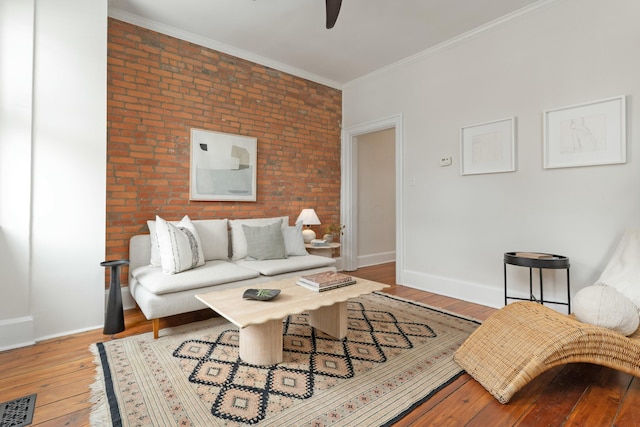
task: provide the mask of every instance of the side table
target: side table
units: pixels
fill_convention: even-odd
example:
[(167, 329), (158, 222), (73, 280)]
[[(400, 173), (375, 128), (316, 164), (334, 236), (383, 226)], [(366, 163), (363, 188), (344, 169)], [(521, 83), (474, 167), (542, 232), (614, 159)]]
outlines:
[(323, 246), (315, 246), (309, 243), (305, 243), (305, 247), (310, 254), (322, 256), (332, 258), (334, 249), (337, 249), (341, 247), (341, 244), (333, 242)]
[[(570, 265), (569, 258), (561, 255), (531, 252), (508, 252), (504, 254), (504, 284), (505, 306), (508, 299), (537, 301), (542, 304), (547, 303), (566, 305), (569, 314), (571, 313), (570, 304)], [(552, 301), (544, 299), (542, 269), (566, 269), (567, 281), (566, 280), (567, 292), (567, 298), (566, 302)], [(509, 296), (507, 289), (507, 264), (516, 266), (529, 267), (529, 298), (522, 298)], [(533, 290), (532, 269), (536, 267), (539, 271), (539, 298), (535, 297)]]
[(120, 267), (129, 264), (129, 260), (113, 260), (101, 262), (100, 265), (104, 267), (110, 267), (110, 286), (105, 317), (105, 321), (103, 330), (103, 334), (108, 335), (112, 335), (121, 332), (125, 330), (124, 318), (122, 302), (120, 279)]

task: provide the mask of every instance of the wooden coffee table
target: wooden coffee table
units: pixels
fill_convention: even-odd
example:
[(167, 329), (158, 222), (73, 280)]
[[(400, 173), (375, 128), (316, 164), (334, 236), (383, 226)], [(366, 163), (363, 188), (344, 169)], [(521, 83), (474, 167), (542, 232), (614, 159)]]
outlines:
[[(389, 287), (388, 285), (358, 278), (356, 284), (319, 293), (295, 284), (297, 278), (288, 279), (239, 288), (212, 292), (205, 294), (195, 295), (199, 300), (240, 328), (239, 339), (239, 354), (244, 362), (257, 365), (270, 365), (283, 362), (283, 331), (282, 321), (289, 315), (309, 311), (309, 325), (339, 339), (345, 338), (347, 334), (347, 300)], [(252, 288), (281, 289), (280, 295), (269, 301), (242, 299), (244, 291)]]

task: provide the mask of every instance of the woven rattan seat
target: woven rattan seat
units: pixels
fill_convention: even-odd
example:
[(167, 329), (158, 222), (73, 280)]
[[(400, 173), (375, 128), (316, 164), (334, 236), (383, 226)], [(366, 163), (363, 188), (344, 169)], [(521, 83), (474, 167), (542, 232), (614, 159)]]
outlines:
[(540, 374), (555, 366), (570, 363), (584, 362), (605, 366), (640, 377), (640, 329), (628, 337), (608, 329), (583, 323), (570, 316), (562, 314), (535, 302), (517, 302), (508, 305), (494, 313), (462, 344), (453, 359), (499, 401), (506, 404), (515, 393)]

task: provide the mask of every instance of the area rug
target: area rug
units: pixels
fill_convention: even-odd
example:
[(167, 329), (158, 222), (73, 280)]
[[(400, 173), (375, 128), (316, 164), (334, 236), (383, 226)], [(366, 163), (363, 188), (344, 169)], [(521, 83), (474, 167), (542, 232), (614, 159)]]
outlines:
[(349, 331), (345, 340), (335, 339), (309, 327), (306, 313), (290, 316), (283, 321), (284, 345), (284, 362), (271, 366), (256, 366), (243, 363), (238, 356), (238, 328), (219, 317), (200, 322), (162, 330), (164, 335), (155, 341), (150, 333), (92, 345), (96, 366), (96, 381), (93, 385), (91, 424), (95, 426), (305, 426), (372, 426), (391, 425), (460, 375), (462, 370), (453, 360), (453, 353), (478, 325), (478, 321), (382, 293), (375, 293), (350, 300), (348, 304)]

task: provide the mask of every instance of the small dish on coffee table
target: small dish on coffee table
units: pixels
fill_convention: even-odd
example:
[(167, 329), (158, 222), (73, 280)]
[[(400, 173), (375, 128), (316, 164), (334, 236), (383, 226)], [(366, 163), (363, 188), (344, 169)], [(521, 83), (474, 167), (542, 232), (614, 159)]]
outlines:
[(279, 295), (281, 291), (280, 289), (247, 289), (243, 294), (243, 299), (251, 299), (263, 301), (267, 301), (272, 299)]

